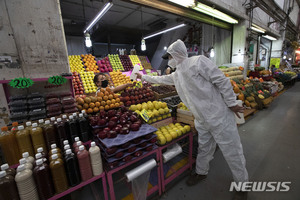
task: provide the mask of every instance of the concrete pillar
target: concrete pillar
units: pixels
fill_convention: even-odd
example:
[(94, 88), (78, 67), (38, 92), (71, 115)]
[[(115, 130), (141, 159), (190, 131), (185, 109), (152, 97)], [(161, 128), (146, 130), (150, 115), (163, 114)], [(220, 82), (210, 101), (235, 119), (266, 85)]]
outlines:
[[(232, 49), (232, 63), (244, 63), (245, 61), (245, 56), (244, 57), (246, 45), (247, 30), (249, 22), (248, 20), (243, 20), (238, 24), (233, 26)], [(239, 53), (240, 50), (240, 55)]]

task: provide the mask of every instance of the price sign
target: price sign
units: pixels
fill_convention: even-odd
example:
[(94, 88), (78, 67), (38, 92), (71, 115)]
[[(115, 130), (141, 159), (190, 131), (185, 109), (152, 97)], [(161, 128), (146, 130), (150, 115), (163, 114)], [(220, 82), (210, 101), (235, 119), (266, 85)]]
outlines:
[(34, 81), (28, 78), (16, 78), (12, 80), (9, 83), (10, 86), (14, 88), (27, 88), (33, 85), (34, 82), (32, 82)]
[(147, 122), (148, 122), (150, 118), (147, 111), (144, 109), (139, 113), (143, 119)]
[(49, 77), (48, 82), (51, 84), (57, 85), (61, 85), (67, 82), (67, 79), (65, 77), (59, 76), (51, 76), (53, 77)]

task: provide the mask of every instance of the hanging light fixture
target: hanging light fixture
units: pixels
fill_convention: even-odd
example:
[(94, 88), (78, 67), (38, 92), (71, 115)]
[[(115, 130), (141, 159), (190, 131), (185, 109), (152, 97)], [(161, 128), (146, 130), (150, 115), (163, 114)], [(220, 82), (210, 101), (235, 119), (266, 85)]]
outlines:
[(88, 48), (92, 47), (92, 42), (90, 38), (90, 34), (88, 33), (86, 33), (85, 36), (85, 46)]
[(213, 46), (210, 51), (210, 56), (212, 59), (215, 55), (215, 52)]
[(141, 27), (142, 25), (141, 29), (142, 35), (141, 45), (141, 49), (142, 51), (146, 51), (146, 47), (145, 40), (143, 37), (143, 30), (144, 28), (143, 19), (142, 6), (141, 8)]
[(167, 50), (167, 46), (164, 46), (164, 50)]
[(145, 41), (143, 38), (141, 41), (141, 50), (144, 51), (146, 50), (146, 46)]

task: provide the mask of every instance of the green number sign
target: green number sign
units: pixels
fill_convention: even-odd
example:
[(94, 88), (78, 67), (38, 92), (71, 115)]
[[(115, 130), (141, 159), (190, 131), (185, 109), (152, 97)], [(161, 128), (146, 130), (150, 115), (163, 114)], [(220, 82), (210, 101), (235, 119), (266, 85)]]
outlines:
[(49, 77), (48, 82), (51, 84), (57, 85), (61, 85), (67, 82), (67, 79), (65, 77), (59, 76), (51, 76), (53, 77)]
[(21, 78), (16, 78), (10, 81), (9, 84), (11, 87), (16, 88), (27, 88), (33, 85), (34, 82), (32, 82), (34, 81), (28, 78), (23, 78), (19, 77)]

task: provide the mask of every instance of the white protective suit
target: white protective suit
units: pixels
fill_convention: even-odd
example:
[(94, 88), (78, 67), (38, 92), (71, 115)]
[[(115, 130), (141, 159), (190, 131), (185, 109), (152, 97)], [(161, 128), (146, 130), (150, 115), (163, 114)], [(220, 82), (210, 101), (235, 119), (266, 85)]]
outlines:
[(147, 82), (171, 85), (175, 85), (178, 94), (183, 102), (193, 114), (195, 118), (195, 127), (198, 132), (198, 153), (196, 161), (196, 174), (207, 175), (209, 168), (209, 163), (213, 158), (217, 142), (233, 174), (234, 181), (239, 182), (243, 182), (248, 181), (248, 174), (245, 165), (245, 160), (235, 119), (234, 113), (228, 108), (237, 105), (236, 97), (234, 93), (230, 82), (214, 63), (204, 56), (196, 56), (188, 58), (186, 47), (181, 40), (178, 40), (170, 45), (167, 51), (176, 62), (176, 66), (177, 70), (172, 74), (163, 76), (150, 76), (146, 75), (142, 76), (142, 80)]

